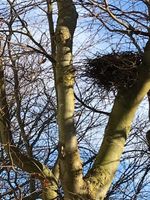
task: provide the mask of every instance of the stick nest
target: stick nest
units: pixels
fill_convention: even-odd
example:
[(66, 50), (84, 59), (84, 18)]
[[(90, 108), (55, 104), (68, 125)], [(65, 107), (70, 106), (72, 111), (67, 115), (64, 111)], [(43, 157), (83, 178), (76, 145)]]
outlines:
[(136, 82), (138, 78), (138, 67), (141, 63), (142, 61), (142, 57), (139, 53), (127, 52), (123, 52), (119, 53), (114, 53), (101, 56), (101, 55), (96, 56), (96, 58), (92, 59), (88, 59), (86, 64), (85, 73), (86, 76), (92, 79), (92, 82), (96, 83), (99, 87), (106, 89), (107, 91), (126, 88), (127, 89), (133, 86)]

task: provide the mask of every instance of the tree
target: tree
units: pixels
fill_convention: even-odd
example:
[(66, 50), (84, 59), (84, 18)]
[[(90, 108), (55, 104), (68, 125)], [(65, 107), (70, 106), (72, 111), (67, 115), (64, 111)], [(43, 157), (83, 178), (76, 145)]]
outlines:
[[(144, 50), (142, 64), (138, 66), (138, 78), (133, 86), (129, 88), (119, 88), (111, 113), (104, 112), (104, 114), (109, 115), (109, 120), (105, 130), (104, 138), (93, 165), (84, 177), (83, 173), (83, 169), (78, 146), (77, 133), (77, 129), (75, 123), (75, 116), (74, 85), (75, 71), (73, 65), (73, 58), (72, 53), (74, 32), (76, 28), (78, 14), (75, 6), (72, 0), (57, 0), (57, 5), (58, 17), (55, 30), (55, 22), (53, 19), (53, 13), (52, 5), (56, 5), (50, 0), (46, 0), (47, 9), (46, 13), (49, 24), (49, 34), (51, 42), (51, 53), (40, 44), (44, 36), (43, 34), (38, 42), (34, 37), (27, 24), (23, 14), (34, 7), (39, 6), (41, 10), (44, 8), (42, 2), (35, 3), (34, 1), (30, 1), (28, 5), (24, 4), (17, 8), (19, 2), (7, 0), (10, 10), (10, 17), (7, 22), (4, 18), (3, 21), (7, 25), (2, 32), (7, 36), (1, 52), (0, 88), (1, 124), (0, 138), (2, 146), (6, 153), (3, 153), (3, 159), (7, 160), (12, 166), (16, 166), (31, 175), (30, 180), (31, 193), (38, 182), (32, 180), (32, 176), (40, 181), (42, 186), (42, 198), (46, 200), (49, 199), (59, 199), (57, 198), (68, 199), (104, 199), (108, 191), (117, 168), (128, 136), (135, 113), (140, 103), (150, 88), (150, 77), (149, 70), (150, 62), (149, 58), (150, 48), (150, 43), (149, 38)], [(51, 170), (48, 166), (48, 163), (40, 161), (40, 155), (37, 160), (33, 147), (35, 143), (38, 146), (37, 142), (44, 130), (52, 123), (54, 116), (56, 116), (59, 133), (59, 142), (52, 149), (58, 148), (58, 153), (56, 161)], [(43, 57), (52, 63), (53, 71), (56, 100), (51, 99), (55, 93), (51, 89), (51, 96), (47, 91), (47, 82), (43, 82), (43, 78), (41, 68), (37, 69), (31, 68), (34, 62), (43, 64), (45, 61)], [(28, 70), (21, 59), (25, 59), (25, 53), (30, 56), (29, 63), (30, 74), (26, 73)], [(19, 33), (27, 38), (26, 40), (30, 39), (26, 46), (22, 47), (23, 41), (18, 37)], [(21, 83), (18, 78), (22, 76), (26, 84), (26, 88), (21, 87)], [(19, 45), (16, 51), (12, 42), (17, 35), (16, 41)], [(13, 86), (14, 100), (8, 97)], [(107, 2), (105, 1), (105, 10), (111, 15)], [(37, 111), (42, 103), (46, 100), (46, 105), (39, 111)], [(11, 113), (11, 102), (16, 103), (13, 106), (15, 113)], [(18, 142), (18, 135), (15, 139), (15, 134), (20, 131), (21, 138)], [(27, 93), (30, 93), (31, 99), (25, 99)], [(33, 98), (38, 99), (37, 104), (32, 103)], [(38, 91), (38, 96), (34, 96), (35, 87)], [(11, 71), (6, 73), (7, 67), (11, 67)], [(49, 140), (46, 133), (43, 140)], [(141, 34), (136, 30), (131, 30), (136, 34)], [(9, 89), (10, 80), (14, 80)], [(48, 73), (45, 63), (44, 70)], [(149, 32), (144, 34), (149, 37)], [(28, 120), (33, 116), (33, 121)], [(18, 125), (13, 127), (13, 122)], [(15, 23), (19, 23), (17, 29)], [(57, 110), (55, 107), (55, 101), (57, 104)], [(37, 197), (31, 195), (31, 199)], [(46, 157), (49, 159), (50, 152)], [(40, 57), (33, 57), (38, 54)], [(25, 107), (22, 106), (25, 100)], [(149, 1), (145, 3), (149, 6)], [(37, 132), (34, 127), (38, 127)], [(39, 99), (44, 96), (45, 99)], [(28, 109), (32, 107), (33, 111)], [(9, 75), (8, 79), (5, 74)], [(23, 68), (23, 75), (21, 74)]]

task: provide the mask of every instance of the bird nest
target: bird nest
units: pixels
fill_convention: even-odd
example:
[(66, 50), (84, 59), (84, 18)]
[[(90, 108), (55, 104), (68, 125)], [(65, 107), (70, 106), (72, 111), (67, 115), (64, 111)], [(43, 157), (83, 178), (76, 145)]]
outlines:
[(127, 52), (122, 52), (120, 53), (114, 53), (101, 56), (101, 55), (96, 56), (96, 58), (92, 59), (88, 59), (86, 63), (85, 74), (87, 77), (91, 78), (93, 83), (97, 83), (98, 87), (106, 89), (107, 91), (114, 90), (118, 90), (121, 88), (127, 88), (127, 89), (133, 86), (136, 82), (138, 78), (138, 67), (141, 63), (142, 59), (142, 57), (139, 53)]

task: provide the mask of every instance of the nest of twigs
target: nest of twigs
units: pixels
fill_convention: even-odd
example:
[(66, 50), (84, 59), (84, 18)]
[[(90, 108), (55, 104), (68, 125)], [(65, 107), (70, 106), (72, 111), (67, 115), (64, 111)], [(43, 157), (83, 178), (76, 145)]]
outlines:
[(86, 64), (85, 75), (90, 78), (91, 78), (93, 83), (97, 83), (98, 87), (106, 89), (107, 91), (114, 90), (118, 90), (121, 88), (127, 88), (127, 89), (133, 86), (136, 82), (138, 78), (138, 67), (141, 63), (142, 61), (142, 57), (139, 53), (127, 52), (123, 52), (119, 53), (113, 53), (101, 56), (101, 55), (96, 56), (94, 59), (88, 59)]

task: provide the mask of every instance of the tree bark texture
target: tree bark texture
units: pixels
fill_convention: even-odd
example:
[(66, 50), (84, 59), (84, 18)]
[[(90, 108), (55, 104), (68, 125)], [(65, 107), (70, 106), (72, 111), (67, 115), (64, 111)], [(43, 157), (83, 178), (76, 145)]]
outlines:
[(77, 144), (76, 132), (74, 124), (74, 88), (73, 90), (74, 82), (74, 69), (72, 63), (72, 55), (73, 37), (76, 26), (77, 20), (77, 13), (74, 5), (71, 0), (57, 0), (58, 10), (58, 18), (56, 30), (56, 84), (58, 108), (58, 115), (57, 117), (59, 129), (59, 145), (60, 167), (60, 172), (63, 189), (64, 189), (65, 199), (70, 199), (75, 194), (79, 194), (81, 189), (83, 185), (82, 172), (82, 167), (79, 153), (78, 149)]
[(148, 41), (145, 50), (143, 58), (143, 64), (139, 68), (139, 74), (138, 79), (135, 85), (131, 88), (127, 90), (123, 89), (119, 91), (114, 103), (114, 104), (105, 132), (104, 138), (98, 154), (94, 164), (92, 168), (88, 173), (85, 179), (90, 183), (91, 191), (95, 197), (95, 199), (100, 200), (104, 198), (109, 188), (118, 166), (124, 147), (127, 138), (130, 131), (131, 125), (136, 111), (139, 105), (150, 88), (150, 41)]

